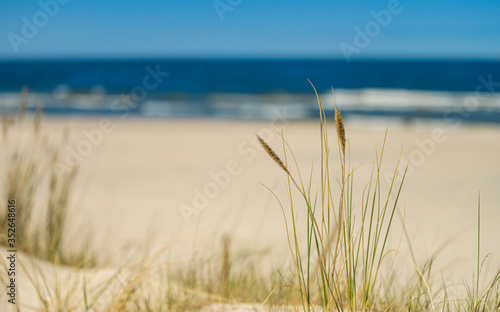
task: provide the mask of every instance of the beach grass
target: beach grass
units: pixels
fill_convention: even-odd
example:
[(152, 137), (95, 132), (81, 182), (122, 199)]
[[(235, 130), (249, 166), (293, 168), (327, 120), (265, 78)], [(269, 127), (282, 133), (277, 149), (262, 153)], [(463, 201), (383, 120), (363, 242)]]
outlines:
[[(68, 214), (70, 210), (69, 200), (72, 194), (73, 183), (77, 173), (77, 168), (71, 168), (67, 174), (58, 174), (57, 165), (62, 162), (60, 155), (63, 146), (67, 140), (67, 132), (62, 130), (60, 144), (50, 142), (50, 138), (44, 135), (40, 127), (42, 108), (38, 108), (30, 121), (26, 115), (27, 89), (23, 89), (19, 111), (16, 117), (3, 116), (2, 129), (2, 187), (1, 201), (16, 200), (16, 214), (14, 220), (16, 232), (16, 248), (34, 256), (54, 263), (73, 266), (90, 266), (95, 265), (95, 258), (90, 251), (89, 241), (85, 237), (85, 231), (79, 233), (84, 242), (79, 246), (71, 246), (67, 231), (72, 225), (68, 223)], [(5, 205), (0, 208), (0, 233), (3, 245), (8, 246), (6, 231), (11, 220)], [(31, 125), (31, 131), (22, 131)]]
[[(299, 292), (301, 299), (301, 308), (306, 311), (314, 310), (314, 306), (320, 305), (323, 310), (350, 311), (371, 311), (379, 309), (380, 297), (385, 295), (385, 288), (392, 269), (391, 258), (397, 256), (398, 250), (389, 248), (387, 244), (404, 179), (396, 186), (397, 171), (387, 192), (383, 195), (380, 180), (385, 140), (373, 166), (371, 179), (366, 184), (359, 211), (354, 211), (353, 184), (356, 170), (351, 163), (345, 127), (340, 111), (335, 107), (335, 122), (337, 133), (338, 150), (341, 178), (339, 182), (340, 196), (335, 198), (333, 188), (335, 184), (330, 180), (332, 167), (330, 163), (331, 150), (329, 145), (327, 120), (321, 102), (321, 98), (317, 95), (320, 111), (320, 133), (321, 141), (320, 152), (320, 188), (318, 192), (312, 193), (310, 181), (304, 181), (291, 147), (281, 132), (284, 161), (280, 159), (270, 146), (259, 137), (260, 142), (267, 153), (286, 173), (288, 180), (288, 200), (292, 219), (285, 221), (289, 240), (289, 248), (294, 261), (299, 288), (293, 290)], [(294, 199), (294, 192), (297, 192), (307, 211), (306, 231), (307, 235), (307, 245), (301, 246), (298, 241), (298, 229), (294, 210), (300, 209), (299, 200)], [(384, 262), (389, 262), (388, 271), (382, 276)], [(429, 290), (426, 294), (432, 307), (434, 303)], [(291, 166), (296, 172), (296, 177), (291, 174)], [(283, 210), (285, 205), (278, 199)], [(396, 198), (391, 201), (393, 192)], [(356, 223), (356, 217), (361, 219)]]
[[(388, 238), (394, 235), (392, 229), (398, 209), (399, 200), (409, 164), (403, 164), (404, 171), (399, 173), (401, 153), (387, 191), (382, 189), (381, 170), (387, 135), (386, 130), (381, 149), (375, 156), (370, 180), (366, 182), (360, 200), (354, 198), (354, 181), (357, 168), (351, 162), (347, 135), (342, 116), (336, 105), (334, 117), (338, 150), (337, 166), (341, 177), (336, 186), (331, 180), (332, 170), (327, 121), (320, 97), (316, 91), (320, 114), (320, 158), (319, 191), (311, 191), (312, 170), (309, 180), (304, 179), (292, 149), (281, 131), (283, 161), (262, 137), (258, 139), (266, 153), (287, 175), (288, 203), (284, 203), (275, 195), (284, 215), (290, 252), (293, 259), (297, 287), (287, 286), (300, 297), (300, 311), (315, 311), (319, 305), (323, 311), (463, 311), (495, 311), (500, 309), (498, 294), (500, 269), (484, 289), (480, 292), (480, 217), (480, 206), (478, 202), (478, 241), (476, 279), (470, 284), (464, 283), (468, 298), (457, 301), (449, 297), (445, 286), (436, 290), (430, 286), (433, 258), (419, 268), (414, 255), (405, 255), (400, 250), (401, 238), (396, 246), (390, 246)], [(403, 259), (414, 269), (415, 281), (399, 287), (394, 279), (399, 269), (393, 265), (398, 257)], [(307, 211), (306, 229), (299, 229), (296, 218), (298, 208)], [(306, 230), (307, 242), (301, 245), (298, 240), (299, 232)], [(335, 198), (333, 187), (339, 187), (339, 196)], [(286, 217), (285, 206), (289, 208), (290, 218)], [(408, 238), (408, 243), (412, 251), (411, 242)], [(398, 293), (395, 288), (404, 290)]]

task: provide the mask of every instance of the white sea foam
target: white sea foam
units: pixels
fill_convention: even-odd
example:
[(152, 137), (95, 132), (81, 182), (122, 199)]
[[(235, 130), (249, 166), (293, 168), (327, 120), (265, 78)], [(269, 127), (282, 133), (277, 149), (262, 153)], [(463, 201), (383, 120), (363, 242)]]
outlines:
[[(49, 112), (63, 114), (68, 112), (85, 114), (86, 113), (97, 114), (102, 113), (121, 114), (126, 106), (131, 109), (139, 108), (132, 113), (147, 117), (176, 117), (256, 119), (276, 119), (284, 116), (288, 119), (298, 119), (318, 116), (316, 98), (314, 94), (271, 93), (267, 94), (214, 94), (190, 96), (186, 95), (176, 98), (170, 98), (160, 95), (153, 95), (140, 102), (135, 102), (128, 96), (129, 100), (125, 103), (119, 103), (119, 99), (128, 94), (101, 94), (97, 98), (94, 94), (76, 93), (65, 93), (63, 97), (56, 93), (47, 93), (31, 92), (28, 97), (27, 110), (34, 110), (38, 104), (42, 104)], [(424, 91), (385, 89), (360, 89), (356, 90), (339, 89), (335, 91), (335, 100), (338, 107), (354, 117), (358, 115), (364, 118), (368, 117), (390, 115), (406, 118), (420, 117), (435, 118), (440, 114), (448, 111), (457, 112), (464, 111), (478, 113), (474, 118), (478, 121), (493, 116), (493, 121), (500, 120), (500, 93), (449, 92), (445, 91)], [(0, 111), (14, 111), (19, 107), (20, 93), (0, 93)], [(334, 109), (334, 97), (331, 91), (321, 93), (322, 103), (328, 113)], [(488, 117), (487, 113), (493, 114)]]
[[(369, 89), (353, 90), (339, 89), (335, 91), (335, 100), (339, 108), (375, 108), (395, 110), (440, 110), (464, 104), (468, 101), (476, 101), (480, 108), (500, 108), (500, 93), (484, 93), (464, 92), (430, 91), (399, 90), (395, 89)], [(325, 107), (333, 107), (334, 100), (332, 92), (327, 92), (322, 95), (323, 103)]]

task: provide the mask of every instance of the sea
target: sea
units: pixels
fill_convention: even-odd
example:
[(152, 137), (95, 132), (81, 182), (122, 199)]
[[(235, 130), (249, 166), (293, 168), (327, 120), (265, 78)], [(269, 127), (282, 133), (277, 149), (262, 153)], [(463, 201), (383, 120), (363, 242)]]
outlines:
[(348, 63), (344, 60), (298, 59), (48, 59), (42, 60), (0, 60), (0, 114), (14, 114), (18, 109), (23, 88), (28, 92), (26, 109), (30, 112), (42, 107), (44, 114), (55, 116), (110, 116), (120, 118), (140, 117), (149, 118), (196, 118), (266, 120), (279, 118), (298, 119), (318, 118), (319, 114), (316, 91), (321, 100), (326, 114), (333, 115), (335, 104), (342, 111), (344, 118), (368, 118), (410, 120), (457, 120), (474, 123), (500, 123), (500, 62), (479, 60), (361, 60)]

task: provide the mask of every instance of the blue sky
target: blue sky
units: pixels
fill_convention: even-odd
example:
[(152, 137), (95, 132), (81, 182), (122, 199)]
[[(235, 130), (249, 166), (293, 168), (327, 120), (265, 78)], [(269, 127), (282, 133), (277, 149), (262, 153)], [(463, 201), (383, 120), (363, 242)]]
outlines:
[[(0, 59), (32, 58), (193, 57), (261, 57), (342, 58), (347, 54), (351, 59), (368, 58), (473, 58), (500, 60), (500, 1), (482, 0), (471, 1), (451, 0), (432, 1), (388, 0), (381, 1), (367, 0), (338, 1), (316, 0), (303, 1), (293, 0), (206, 0), (150, 1), (43, 0), (39, 1), (0, 1)], [(373, 14), (382, 11), (389, 12), (390, 21), (379, 22)], [(356, 45), (356, 36), (364, 36), (369, 39), (361, 44)], [(45, 3), (51, 15), (45, 12), (41, 3)], [(390, 5), (397, 9), (390, 12)], [(355, 48), (346, 52), (346, 47)]]

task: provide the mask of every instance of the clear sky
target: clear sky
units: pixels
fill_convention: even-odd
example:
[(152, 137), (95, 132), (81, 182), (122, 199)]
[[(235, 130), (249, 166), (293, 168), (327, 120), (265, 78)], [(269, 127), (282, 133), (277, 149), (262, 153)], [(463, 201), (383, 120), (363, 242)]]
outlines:
[(16, 1), (0, 1), (0, 59), (26, 58), (175, 57), (264, 57), (341, 58), (347, 56), (352, 59), (361, 58), (472, 58), (500, 60), (500, 1), (492, 0), (382, 0), (336, 0), (200, 0), (130, 1), (62, 0)]

